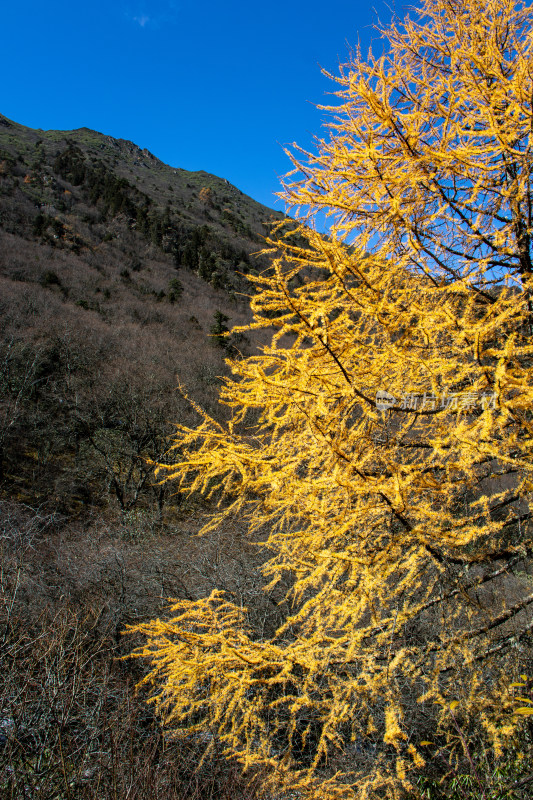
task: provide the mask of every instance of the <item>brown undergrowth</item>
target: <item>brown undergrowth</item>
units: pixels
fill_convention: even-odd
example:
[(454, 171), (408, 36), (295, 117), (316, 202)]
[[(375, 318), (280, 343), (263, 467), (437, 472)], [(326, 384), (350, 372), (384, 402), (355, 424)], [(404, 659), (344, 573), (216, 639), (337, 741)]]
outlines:
[(125, 623), (159, 611), (166, 603), (166, 596), (194, 596), (215, 580), (242, 597), (254, 590), (254, 549), (241, 543), (237, 529), (222, 531), (214, 547), (190, 536), (195, 530), (195, 513), (174, 524), (173, 536), (119, 521), (109, 524), (100, 519), (86, 520), (84, 529), (41, 510), (1, 501), (0, 514), (0, 796), (14, 800), (220, 800), (252, 800), (256, 795), (256, 780), (241, 777), (239, 769), (216, 751), (200, 765), (205, 742), (193, 737), (176, 741), (161, 729), (142, 693), (134, 691), (141, 674), (135, 664), (118, 660), (132, 644), (120, 636)]

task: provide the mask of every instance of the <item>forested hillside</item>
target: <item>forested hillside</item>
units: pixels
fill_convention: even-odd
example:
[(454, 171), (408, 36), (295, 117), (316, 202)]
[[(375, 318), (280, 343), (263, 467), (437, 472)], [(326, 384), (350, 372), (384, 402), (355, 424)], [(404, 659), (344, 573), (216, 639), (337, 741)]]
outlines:
[[(251, 200), (222, 178), (171, 168), (138, 146), (84, 129), (66, 132), (31, 130), (0, 116), (0, 674), (0, 796), (12, 798), (216, 798), (253, 795), (232, 766), (215, 757), (198, 773), (199, 743), (191, 739), (187, 748), (170, 745), (141, 698), (134, 697), (135, 669), (114, 660), (132, 647), (120, 636), (127, 622), (141, 621), (162, 610), (167, 596), (197, 597), (218, 585), (238, 594), (243, 603), (257, 594), (257, 555), (237, 524), (220, 530), (215, 543), (195, 539), (205, 504), (190, 499), (184, 506), (172, 490), (156, 483), (151, 460), (172, 460), (168, 438), (176, 423), (193, 422), (196, 413), (177, 389), (179, 381), (191, 397), (218, 418), (224, 418), (216, 397), (227, 356), (253, 352), (261, 338), (225, 337), (228, 326), (249, 320), (247, 273), (261, 271), (268, 261), (253, 254), (262, 249), (269, 221), (283, 216)], [(275, 605), (264, 596), (257, 604), (257, 614), (265, 623)]]
[(262, 248), (269, 221), (283, 216), (256, 203), (221, 178), (172, 168), (133, 144), (84, 129), (68, 132), (34, 131), (0, 117), (0, 410), (0, 475), (2, 490), (26, 502), (45, 503), (69, 512), (81, 506), (105, 505), (110, 499), (125, 512), (141, 502), (162, 506), (164, 490), (153, 488), (145, 458), (162, 459), (171, 425), (191, 413), (176, 391), (178, 377), (197, 400), (211, 408), (226, 350), (246, 350), (250, 341), (222, 338), (228, 324), (245, 321), (247, 313), (246, 294), (251, 290), (245, 274), (265, 267), (265, 258), (252, 255)]

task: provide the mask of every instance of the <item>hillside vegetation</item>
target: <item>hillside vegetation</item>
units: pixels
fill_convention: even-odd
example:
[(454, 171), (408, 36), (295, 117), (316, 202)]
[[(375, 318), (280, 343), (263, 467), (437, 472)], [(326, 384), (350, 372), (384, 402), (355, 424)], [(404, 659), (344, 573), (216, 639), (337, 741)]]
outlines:
[(42, 502), (69, 511), (81, 505), (106, 504), (110, 495), (124, 512), (141, 501), (163, 503), (163, 490), (153, 488), (145, 457), (162, 459), (172, 422), (179, 422), (192, 412), (176, 391), (177, 379), (186, 384), (193, 397), (213, 409), (216, 385), (228, 350), (238, 353), (251, 345), (246, 338), (226, 340), (219, 333), (247, 318), (248, 271), (256, 272), (266, 265), (265, 257), (252, 256), (263, 246), (269, 220), (281, 217), (214, 176), (171, 168), (135, 145), (84, 129), (68, 132), (34, 131), (0, 117), (0, 477), (4, 491), (26, 502)]
[[(254, 792), (231, 765), (216, 756), (198, 772), (199, 743), (191, 739), (186, 747), (171, 744), (133, 689), (138, 672), (114, 660), (132, 646), (120, 637), (125, 625), (161, 613), (167, 596), (199, 597), (217, 585), (237, 594), (244, 604), (257, 594), (259, 556), (236, 523), (221, 529), (214, 543), (195, 539), (205, 505), (193, 499), (184, 504), (167, 488), (156, 483), (150, 461), (176, 458), (167, 452), (175, 423), (195, 420), (195, 412), (176, 387), (185, 384), (191, 398), (223, 420), (216, 395), (227, 357), (253, 351), (262, 337), (225, 337), (228, 326), (249, 320), (247, 273), (263, 270), (268, 260), (252, 255), (263, 247), (269, 220), (283, 216), (254, 202), (222, 178), (171, 168), (134, 144), (89, 131), (34, 131), (0, 116), (0, 737), (0, 796), (16, 799), (103, 798), (251, 798)], [(263, 597), (255, 606), (265, 624), (275, 605)]]

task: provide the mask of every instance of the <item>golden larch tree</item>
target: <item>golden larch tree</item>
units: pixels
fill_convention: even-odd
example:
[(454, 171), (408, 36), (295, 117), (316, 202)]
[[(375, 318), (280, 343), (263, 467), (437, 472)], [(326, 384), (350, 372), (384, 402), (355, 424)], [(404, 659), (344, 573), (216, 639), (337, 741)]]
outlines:
[[(255, 629), (248, 613), (219, 591), (201, 600), (175, 602), (171, 618), (137, 626), (147, 641), (135, 654), (150, 658), (154, 702), (168, 724), (185, 735), (208, 731), (246, 767), (265, 770), (265, 788), (309, 798), (400, 797), (432, 751), (425, 742), (445, 735), (448, 703), (458, 701), (463, 720), (475, 720), (499, 749), (511, 731), (504, 701), (493, 702), (519, 666), (526, 669), (533, 622), (533, 584), (529, 576), (533, 479), (532, 147), (533, 143), (532, 8), (512, 0), (426, 0), (416, 14), (383, 30), (383, 55), (354, 53), (336, 78), (338, 104), (329, 107), (328, 132), (312, 153), (293, 150), (294, 172), (285, 182), (283, 197), (302, 214), (300, 225), (280, 225), (270, 237), (273, 267), (253, 280), (251, 329), (273, 330), (270, 343), (255, 356), (233, 361), (219, 397), (232, 413), (225, 426), (204, 415), (197, 429), (178, 426), (175, 442), (179, 463), (161, 472), (184, 489), (222, 498), (205, 531), (232, 514), (248, 517), (252, 536), (266, 527), (265, 584), (286, 589), (283, 623), (268, 638)], [(328, 236), (316, 232), (312, 220), (319, 212), (328, 218)]]

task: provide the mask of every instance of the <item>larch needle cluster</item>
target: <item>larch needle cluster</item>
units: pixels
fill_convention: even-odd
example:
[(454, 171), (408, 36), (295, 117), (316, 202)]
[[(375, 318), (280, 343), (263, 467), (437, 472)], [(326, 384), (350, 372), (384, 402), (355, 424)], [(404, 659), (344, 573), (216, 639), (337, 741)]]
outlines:
[[(533, 193), (533, 9), (516, 0), (426, 0), (415, 14), (384, 29), (382, 55), (354, 53), (335, 78), (337, 103), (326, 108), (330, 121), (314, 152), (293, 151), (294, 172), (285, 180), (283, 196), (300, 213), (299, 225), (281, 225), (270, 237), (274, 266), (253, 280), (251, 328), (272, 330), (270, 344), (252, 357), (234, 360), (219, 397), (232, 414), (226, 426), (203, 415), (198, 428), (177, 427), (177, 463), (160, 473), (183, 489), (223, 497), (207, 528), (234, 513), (249, 518), (251, 534), (267, 527), (265, 585), (286, 590), (285, 619), (269, 638), (254, 629), (246, 610), (218, 591), (203, 600), (176, 602), (170, 618), (137, 626), (147, 641), (135, 654), (150, 658), (155, 705), (173, 730), (187, 735), (209, 733), (247, 768), (265, 770), (265, 788), (309, 798), (401, 797), (432, 752), (428, 742), (445, 733), (448, 703), (458, 703), (463, 720), (475, 719), (499, 749), (512, 731), (505, 699), (495, 700), (519, 667), (525, 672), (533, 628), (533, 583), (529, 577), (533, 483)], [(328, 235), (318, 234), (313, 223), (316, 214), (326, 215)]]

